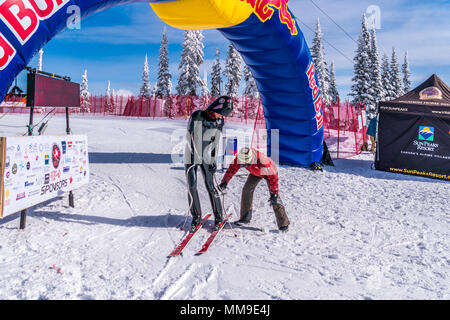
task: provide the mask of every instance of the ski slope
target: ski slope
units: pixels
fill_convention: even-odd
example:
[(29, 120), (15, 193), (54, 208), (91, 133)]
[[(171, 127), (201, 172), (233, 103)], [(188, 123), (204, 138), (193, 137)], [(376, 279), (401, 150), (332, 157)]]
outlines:
[[(194, 238), (181, 257), (167, 259), (168, 255), (183, 237), (184, 233), (177, 228), (184, 223), (187, 209), (187, 196), (183, 166), (172, 162), (170, 154), (177, 142), (175, 133), (183, 134), (187, 122), (162, 120), (112, 118), (84, 118), (73, 116), (71, 123), (74, 134), (87, 134), (91, 163), (91, 184), (74, 192), (76, 208), (69, 208), (67, 197), (45, 203), (29, 211), (26, 230), (20, 232), (18, 214), (0, 220), (0, 299), (245, 299), (450, 299), (449, 216), (450, 182), (378, 172), (371, 169), (372, 155), (367, 153), (354, 158), (336, 161), (336, 167), (329, 167), (322, 173), (291, 167), (280, 167), (280, 193), (291, 221), (290, 231), (284, 234), (277, 231), (274, 214), (269, 206), (266, 186), (262, 184), (255, 190), (255, 211), (253, 226), (264, 230), (242, 229), (225, 229), (206, 254), (194, 256), (208, 236), (213, 220)], [(246, 177), (235, 177), (229, 185), (224, 205), (237, 217), (241, 189)], [(9, 128), (1, 125), (26, 125), (27, 116), (9, 115), (0, 121), (0, 136), (8, 136), (26, 133), (26, 128)], [(64, 134), (65, 119), (58, 116), (51, 121), (47, 134)], [(204, 212), (210, 211), (209, 200), (202, 181), (199, 185)], [(227, 133), (252, 129), (234, 125), (226, 125)]]

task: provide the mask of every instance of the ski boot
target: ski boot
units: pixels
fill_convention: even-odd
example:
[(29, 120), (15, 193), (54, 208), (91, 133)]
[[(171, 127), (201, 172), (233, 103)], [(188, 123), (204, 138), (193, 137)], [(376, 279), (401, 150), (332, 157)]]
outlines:
[(218, 231), (222, 226), (224, 222), (224, 220), (222, 216), (218, 217), (215, 217), (215, 220), (214, 231)]
[(201, 220), (202, 220), (200, 216), (196, 216), (192, 218), (191, 226), (190, 228), (190, 232), (192, 233), (196, 232), (201, 222)]
[(251, 210), (249, 211), (248, 211), (243, 215), (241, 216), (240, 220), (236, 221), (234, 224), (238, 226), (246, 225), (250, 224), (252, 217), (252, 215), (253, 211)]
[(323, 171), (323, 167), (322, 164), (318, 163), (319, 162), (315, 162), (311, 164), (310, 169), (310, 170), (315, 171), (321, 171), (321, 172)]

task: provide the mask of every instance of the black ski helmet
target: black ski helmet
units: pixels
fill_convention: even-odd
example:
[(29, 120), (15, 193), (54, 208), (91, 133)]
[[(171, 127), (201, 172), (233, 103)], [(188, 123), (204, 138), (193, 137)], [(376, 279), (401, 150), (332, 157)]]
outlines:
[(210, 104), (206, 110), (214, 112), (226, 117), (230, 116), (233, 110), (233, 101), (231, 97), (227, 96), (222, 96), (217, 99), (211, 104)]

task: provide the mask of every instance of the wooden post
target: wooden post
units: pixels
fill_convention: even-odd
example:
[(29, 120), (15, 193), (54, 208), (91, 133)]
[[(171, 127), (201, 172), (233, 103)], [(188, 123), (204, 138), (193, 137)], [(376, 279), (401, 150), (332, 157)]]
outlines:
[[(66, 131), (67, 135), (70, 135), (70, 130), (69, 113), (69, 108), (67, 107), (65, 108), (66, 114)], [(69, 206), (73, 208), (74, 208), (74, 200), (73, 193), (71, 190), (69, 193)]]
[(24, 230), (26, 227), (26, 219), (27, 209), (23, 210), (21, 212), (20, 220), (20, 224), (19, 228), (20, 230)]
[[(29, 124), (28, 131), (28, 136), (32, 136), (33, 135), (32, 128), (33, 123), (34, 107), (32, 106), (31, 105), (30, 110)], [(24, 230), (26, 226), (26, 219), (27, 211), (26, 209), (22, 211), (21, 210), (20, 223), (20, 227), (19, 225), (20, 230)]]

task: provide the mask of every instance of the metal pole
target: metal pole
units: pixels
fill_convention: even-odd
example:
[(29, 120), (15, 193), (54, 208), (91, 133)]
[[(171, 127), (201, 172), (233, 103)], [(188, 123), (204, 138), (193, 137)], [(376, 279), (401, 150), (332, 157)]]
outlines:
[(340, 149), (339, 151), (340, 145), (340, 124), (341, 126), (340, 120), (341, 122), (340, 116), (340, 112), (341, 106), (339, 102), (338, 107), (338, 132), (337, 149), (337, 159), (339, 159), (339, 153)]

